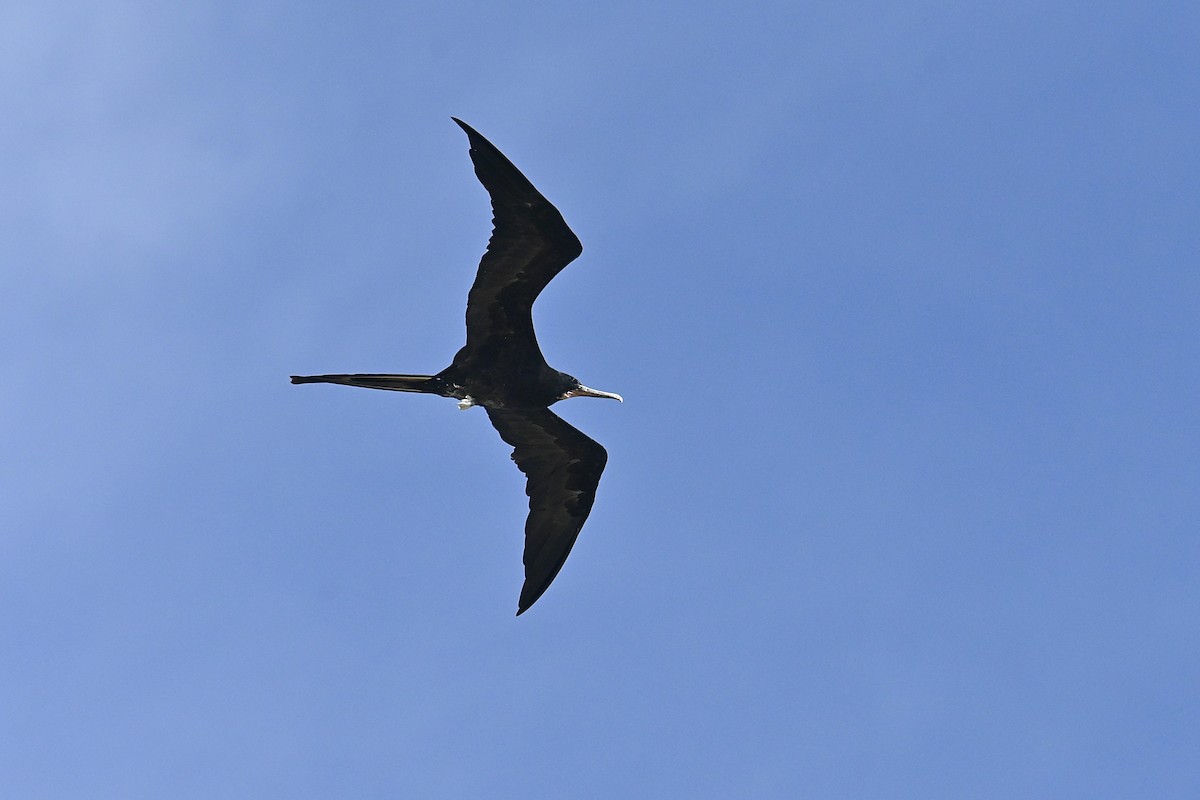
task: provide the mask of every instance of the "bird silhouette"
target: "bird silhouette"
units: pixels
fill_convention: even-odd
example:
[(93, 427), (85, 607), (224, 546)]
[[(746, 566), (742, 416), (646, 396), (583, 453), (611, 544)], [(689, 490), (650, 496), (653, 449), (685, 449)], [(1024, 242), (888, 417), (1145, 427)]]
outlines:
[(558, 211), (498, 149), (466, 123), (452, 118), (467, 134), (476, 175), (491, 197), (494, 228), (468, 296), (466, 315), (466, 344), (457, 352), (450, 366), (435, 375), (397, 374), (335, 374), (291, 377), (292, 383), (331, 383), (393, 391), (427, 393), (458, 399), (460, 409), (481, 405), (503, 440), (513, 448), (512, 458), (526, 478), (529, 502), (524, 551), (525, 580), (518, 600), (518, 616), (541, 597), (562, 568), (594, 503), (597, 486), (607, 461), (606, 449), (550, 411), (548, 406), (571, 397), (598, 397), (622, 400), (620, 395), (588, 388), (574, 377), (549, 367), (540, 350), (532, 322), (532, 304), (549, 282), (582, 252), (582, 245)]

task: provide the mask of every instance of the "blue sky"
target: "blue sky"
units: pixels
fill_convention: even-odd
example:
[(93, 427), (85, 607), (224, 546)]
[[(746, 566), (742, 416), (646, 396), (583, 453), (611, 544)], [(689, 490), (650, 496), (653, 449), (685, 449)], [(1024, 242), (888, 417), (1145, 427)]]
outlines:
[[(1200, 738), (1200, 335), (1200, 12), (1187, 3), (457, 3), (12, 3), (0, 9), (0, 361), (0, 795), (25, 798), (566, 797), (1126, 798), (1198, 796)], [(462, 343), (464, 299), (491, 225), (453, 113), (489, 136), (560, 209), (586, 247), (534, 309), (549, 362), (627, 402), (571, 401), (555, 408), (610, 451), (594, 512), (562, 574), (537, 606), (517, 619), (524, 482), (484, 415), (443, 399), (288, 383), (290, 373), (440, 370)]]

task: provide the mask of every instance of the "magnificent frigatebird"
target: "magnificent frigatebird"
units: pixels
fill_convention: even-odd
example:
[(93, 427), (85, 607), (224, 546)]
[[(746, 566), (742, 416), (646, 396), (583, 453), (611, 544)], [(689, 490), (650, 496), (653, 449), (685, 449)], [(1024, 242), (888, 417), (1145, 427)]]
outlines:
[(466, 315), (467, 340), (448, 367), (435, 375), (387, 374), (355, 374), (291, 376), (291, 383), (332, 383), (395, 391), (429, 393), (458, 399), (460, 408), (482, 405), (502, 439), (514, 448), (512, 458), (526, 477), (530, 511), (526, 522), (524, 556), (525, 576), (516, 614), (522, 614), (545, 592), (562, 567), (592, 507), (596, 489), (607, 460), (605, 448), (551, 412), (548, 406), (567, 398), (585, 396), (623, 400), (619, 395), (587, 388), (572, 376), (551, 368), (544, 359), (535, 336), (530, 308), (547, 283), (582, 252), (582, 246), (559, 212), (495, 146), (460, 119), (452, 118), (467, 134), (476, 175), (491, 197), (494, 228), (468, 297)]

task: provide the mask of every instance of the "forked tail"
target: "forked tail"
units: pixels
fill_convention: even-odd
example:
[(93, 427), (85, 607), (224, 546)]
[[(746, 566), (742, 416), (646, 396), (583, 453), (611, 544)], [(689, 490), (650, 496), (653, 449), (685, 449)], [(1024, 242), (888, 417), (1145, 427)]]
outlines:
[(442, 382), (428, 375), (380, 374), (331, 374), (333, 375), (291, 376), (291, 384), (318, 383), (331, 383), (385, 390), (442, 394)]

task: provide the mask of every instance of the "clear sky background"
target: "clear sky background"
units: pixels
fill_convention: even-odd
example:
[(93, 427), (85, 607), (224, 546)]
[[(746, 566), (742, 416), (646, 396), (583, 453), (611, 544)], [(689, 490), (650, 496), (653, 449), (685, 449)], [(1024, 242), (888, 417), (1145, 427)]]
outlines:
[[(8, 2), (0, 8), (0, 788), (3, 798), (1179, 798), (1200, 796), (1200, 13), (1190, 2), (384, 3)], [(518, 619), (525, 484), (483, 413), (437, 398), (288, 383), (289, 373), (441, 370), (462, 343), (465, 297), (491, 226), (454, 114), (492, 139), (562, 211), (586, 248), (534, 309), (549, 363), (627, 401), (571, 400), (555, 409), (610, 451), (594, 512), (562, 574), (536, 607)]]

